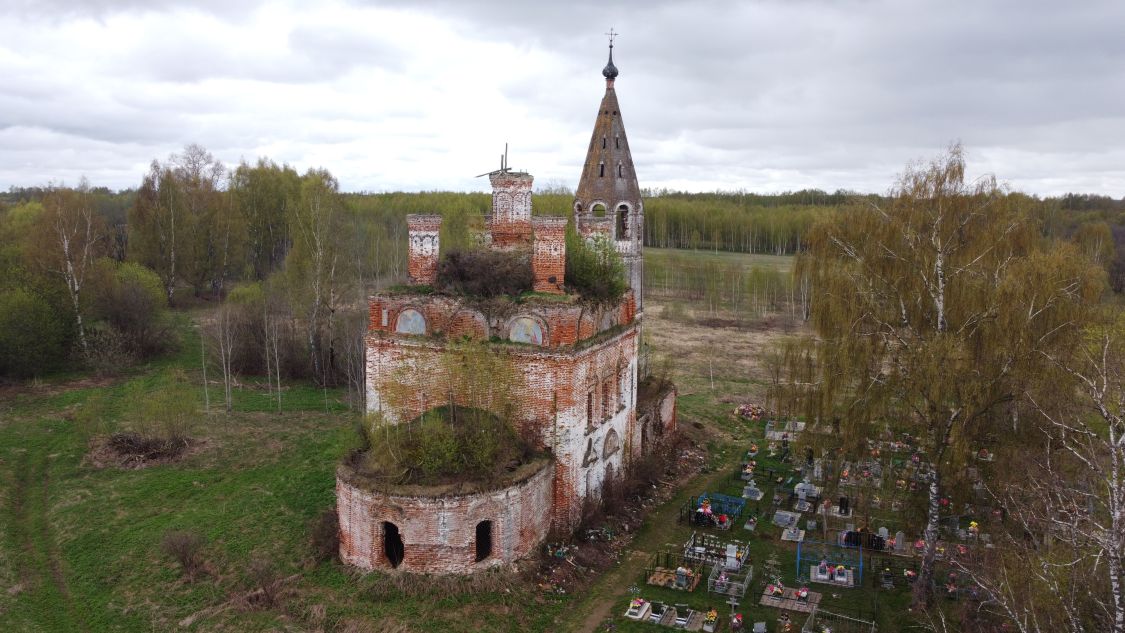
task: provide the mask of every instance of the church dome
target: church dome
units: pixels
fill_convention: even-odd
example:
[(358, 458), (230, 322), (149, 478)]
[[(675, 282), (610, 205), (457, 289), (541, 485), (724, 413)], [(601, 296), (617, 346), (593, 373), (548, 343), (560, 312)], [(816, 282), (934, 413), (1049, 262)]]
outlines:
[(612, 57), (612, 44), (609, 51), (609, 59), (607, 64), (602, 71), (603, 76), (607, 79), (613, 79), (618, 76), (619, 72), (616, 66), (614, 65)]

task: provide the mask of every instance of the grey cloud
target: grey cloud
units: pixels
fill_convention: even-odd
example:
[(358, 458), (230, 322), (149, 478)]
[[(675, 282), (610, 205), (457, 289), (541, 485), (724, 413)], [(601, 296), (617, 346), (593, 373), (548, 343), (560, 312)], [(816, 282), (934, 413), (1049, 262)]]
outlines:
[[(121, 154), (195, 139), (234, 154), (279, 147), (296, 163), (303, 153), (339, 146), (341, 165), (325, 165), (364, 188), (431, 188), (430, 183), (462, 183), (461, 174), (413, 173), (407, 167), (450, 152), (450, 130), (477, 131), (479, 113), (469, 108), (443, 111), (439, 121), (421, 98), (472, 105), (496, 93), (526, 114), (539, 137), (510, 139), (539, 177), (575, 181), (602, 88), (600, 70), (605, 61), (605, 29), (622, 31), (615, 54), (622, 111), (644, 186), (692, 183), (759, 190), (804, 186), (884, 191), (907, 160), (933, 155), (951, 141), (964, 140), (970, 159), (1021, 189), (1052, 193), (1083, 188), (1120, 197), (1125, 191), (1120, 147), (1125, 146), (1125, 40), (1118, 32), (1125, 19), (1125, 4), (1109, 0), (1083, 3), (1019, 2), (812, 1), (726, 2), (574, 0), (566, 3), (440, 0), (429, 2), (355, 2), (444, 20), (460, 38), (510, 45), (551, 61), (543, 71), (512, 75), (483, 67), (475, 81), (451, 86), (433, 82), (416, 63), (416, 51), (370, 37), (364, 23), (298, 27), (283, 36), (284, 46), (245, 51), (201, 35), (198, 41), (161, 32), (139, 36), (136, 52), (106, 60), (91, 86), (110, 85), (113, 101), (64, 78), (23, 77), (0, 97), (0, 125), (58, 130), (42, 142), (64, 147), (76, 137), (125, 146)], [(17, 2), (16, 13), (98, 17), (118, 12), (151, 13), (189, 8), (235, 23), (251, 11), (217, 2), (143, 2), (100, 0), (89, 2)], [(320, 90), (308, 105), (242, 104), (266, 83), (286, 86), (277, 98)], [(355, 168), (352, 134), (404, 166)], [(378, 109), (340, 87), (366, 81), (377, 95)], [(12, 167), (19, 153), (0, 153), (0, 179), (36, 173)], [(492, 147), (456, 148), (467, 156), (492, 157)], [(436, 45), (419, 32), (417, 47)]]

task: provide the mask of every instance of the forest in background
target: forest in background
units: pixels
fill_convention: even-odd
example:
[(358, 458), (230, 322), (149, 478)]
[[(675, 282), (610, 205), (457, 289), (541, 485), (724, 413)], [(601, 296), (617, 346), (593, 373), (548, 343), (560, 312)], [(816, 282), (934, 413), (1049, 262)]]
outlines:
[[(0, 200), (0, 327), (0, 377), (32, 377), (80, 367), (106, 371), (160, 354), (177, 345), (165, 324), (170, 310), (221, 301), (222, 309), (204, 324), (222, 375), (260, 375), (279, 387), (282, 378), (309, 378), (320, 384), (349, 384), (360, 390), (365, 295), (372, 290), (404, 278), (407, 246), (405, 216), (411, 213), (440, 213), (444, 218), (441, 241), (443, 252), (470, 247), (470, 228), (490, 209), (489, 193), (346, 193), (327, 169), (297, 170), (265, 159), (228, 167), (194, 144), (162, 161), (155, 159), (135, 190), (112, 191), (83, 182), (74, 187), (11, 188)], [(696, 302), (713, 315), (720, 307), (744, 319), (781, 311), (796, 319), (809, 317), (808, 284), (771, 264), (751, 265), (716, 255), (726, 252), (774, 256), (802, 252), (813, 222), (883, 199), (876, 195), (812, 190), (775, 194), (724, 192), (695, 194), (662, 190), (645, 192), (645, 247), (712, 252), (713, 258), (669, 250), (648, 262), (645, 291), (666, 299)], [(1114, 291), (1125, 288), (1125, 199), (1079, 194), (1044, 199), (1008, 192), (1018, 205), (1028, 208), (1045, 237), (1076, 242), (1091, 259), (1106, 268)], [(534, 214), (568, 215), (573, 201), (572, 193), (556, 187), (534, 195)]]

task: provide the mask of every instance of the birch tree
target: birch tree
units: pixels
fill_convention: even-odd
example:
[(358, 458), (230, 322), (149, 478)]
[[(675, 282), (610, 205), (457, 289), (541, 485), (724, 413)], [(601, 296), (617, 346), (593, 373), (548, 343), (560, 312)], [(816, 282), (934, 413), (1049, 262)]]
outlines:
[(985, 608), (1011, 622), (1020, 633), (1125, 631), (1125, 416), (1125, 316), (1115, 307), (1083, 330), (1080, 339), (1043, 353), (1050, 363), (1024, 394), (1026, 430), (1021, 446), (1021, 467), (1017, 474), (998, 483), (991, 489), (1008, 510), (1007, 529), (993, 535), (997, 548), (956, 564), (988, 598)]
[(88, 184), (84, 178), (76, 189), (60, 188), (51, 189), (43, 199), (44, 212), (39, 224), (42, 237), (35, 244), (33, 255), (47, 271), (61, 278), (65, 285), (74, 313), (79, 343), (84, 356), (89, 355), (89, 346), (86, 337), (82, 293), (88, 274), (93, 268), (95, 260), (105, 252), (105, 241), (106, 229), (104, 219), (95, 211), (90, 194)]
[[(353, 279), (352, 260), (349, 250), (352, 241), (344, 230), (342, 207), (336, 179), (325, 170), (310, 170), (302, 179), (298, 201), (292, 205), (289, 220), (293, 245), (286, 260), (287, 275), (296, 310), (299, 305), (300, 316), (304, 321), (306, 340), (314, 374), (323, 385), (328, 379), (328, 370), (334, 366), (334, 351), (331, 346), (336, 311), (347, 300)], [(325, 340), (330, 344), (326, 354), (324, 347)]]
[(133, 207), (129, 213), (129, 257), (157, 272), (161, 279), (168, 304), (173, 305), (175, 288), (182, 274), (183, 236), (190, 220), (186, 210), (183, 192), (172, 169), (154, 160), (150, 166), (150, 171), (144, 178)]
[(954, 485), (974, 445), (988, 434), (1020, 392), (1021, 381), (1044, 361), (1040, 354), (1062, 331), (1055, 322), (1066, 307), (1088, 300), (1099, 273), (1089, 265), (1028, 292), (1027, 283), (1055, 259), (1031, 256), (1046, 248), (1028, 217), (989, 177), (966, 183), (961, 148), (956, 146), (930, 164), (909, 166), (886, 201), (870, 199), (815, 226), (807, 237), (808, 249), (798, 262), (796, 275), (808, 275), (812, 289), (811, 322), (820, 340), (805, 353), (791, 354), (794, 391), (802, 393), (809, 415), (832, 420), (846, 449), (866, 449), (865, 441), (887, 425), (921, 439), (930, 467), (925, 471), (926, 503), (923, 535), (925, 545), (914, 598), (916, 607), (930, 604), (942, 499)]

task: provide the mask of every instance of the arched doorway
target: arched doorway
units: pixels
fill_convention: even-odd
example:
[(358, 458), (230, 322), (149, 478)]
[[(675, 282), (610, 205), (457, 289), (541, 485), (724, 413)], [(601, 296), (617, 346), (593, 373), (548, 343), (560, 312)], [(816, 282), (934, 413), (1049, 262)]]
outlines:
[(394, 524), (390, 522), (383, 522), (383, 541), (384, 553), (393, 568), (397, 568), (404, 558), (404, 545), (398, 527)]
[(475, 535), (475, 547), (476, 553), (475, 558), (475, 562), (480, 562), (491, 556), (492, 552), (492, 520), (480, 521), (476, 526)]

